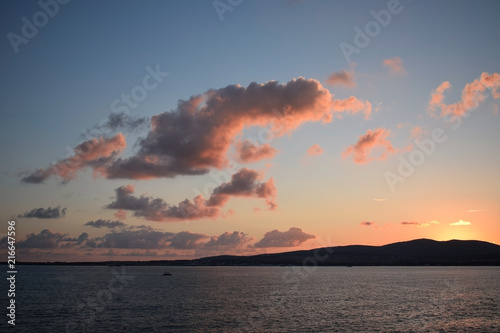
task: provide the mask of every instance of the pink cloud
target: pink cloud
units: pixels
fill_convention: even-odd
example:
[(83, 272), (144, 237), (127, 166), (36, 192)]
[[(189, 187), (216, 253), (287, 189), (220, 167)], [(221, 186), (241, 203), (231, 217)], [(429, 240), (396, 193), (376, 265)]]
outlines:
[[(195, 96), (186, 101), (180, 101), (177, 109), (154, 116), (151, 121), (152, 127), (146, 138), (140, 140), (140, 151), (135, 155), (126, 159), (119, 159), (107, 170), (109, 178), (124, 178), (137, 179), (207, 173), (210, 168), (222, 169), (228, 165), (227, 153), (235, 141), (236, 136), (245, 128), (254, 126), (269, 127), (273, 137), (278, 137), (291, 132), (306, 122), (331, 122), (334, 115), (364, 113), (367, 118), (371, 111), (371, 104), (360, 100), (352, 96), (343, 100), (335, 99), (317, 80), (298, 78), (281, 85), (274, 80), (264, 84), (252, 83), (247, 87), (232, 85), (216, 90), (211, 90), (202, 95)], [(272, 150), (268, 148), (265, 155), (270, 156)]]
[(439, 85), (431, 94), (428, 110), (429, 110), (433, 113), (438, 109), (442, 109), (440, 115), (442, 117), (449, 115), (460, 117), (469, 111), (477, 108), (486, 98), (488, 90), (495, 100), (500, 97), (500, 92), (497, 91), (500, 86), (500, 73), (489, 74), (484, 71), (479, 78), (470, 83), (466, 84), (462, 92), (461, 100), (457, 103), (449, 104), (444, 104), (444, 92), (451, 87), (450, 83), (446, 81)]
[[(89, 140), (75, 148), (75, 156), (59, 161), (55, 166), (39, 170), (22, 180), (26, 182), (40, 183), (52, 175), (59, 175), (65, 182), (75, 177), (77, 171), (86, 167), (91, 167), (96, 175), (101, 175), (111, 179), (146, 179), (162, 177), (175, 177), (179, 175), (195, 175), (206, 174), (212, 169), (223, 169), (229, 165), (228, 153), (231, 147), (238, 144), (237, 138), (245, 128), (254, 126), (268, 128), (271, 137), (279, 137), (292, 132), (303, 124), (309, 122), (320, 122), (327, 123), (344, 114), (352, 114), (363, 113), (366, 120), (371, 115), (372, 104), (352, 96), (346, 99), (337, 99), (316, 80), (299, 77), (284, 84), (273, 81), (260, 84), (254, 82), (245, 87), (238, 85), (232, 85), (219, 89), (215, 89), (179, 102), (176, 109), (156, 115), (151, 118), (151, 129), (146, 136), (138, 141), (138, 153), (126, 158), (117, 157), (126, 146), (125, 139), (121, 133), (109, 139), (102, 138)], [(267, 143), (250, 149), (250, 153), (239, 158), (250, 161), (272, 157), (275, 152)]]
[(337, 72), (330, 74), (326, 81), (327, 84), (332, 86), (337, 85), (342, 85), (346, 87), (355, 87), (356, 85), (353, 71), (349, 72), (345, 70), (341, 70), (340, 72)]
[[(391, 131), (383, 128), (379, 128), (374, 130), (367, 130), (366, 134), (359, 136), (358, 142), (354, 145), (347, 148), (342, 154), (343, 158), (345, 158), (352, 154), (355, 163), (367, 163), (373, 160), (382, 160), (386, 158), (388, 154), (396, 152), (391, 143), (387, 138)], [(372, 150), (377, 148), (381, 148), (382, 152), (378, 157), (371, 157), (369, 156)]]
[(418, 126), (416, 126), (410, 129), (410, 138), (420, 139), (422, 137), (423, 133), (423, 131), (422, 127)]
[(65, 182), (75, 178), (78, 171), (89, 167), (93, 169), (95, 174), (101, 174), (106, 173), (105, 169), (114, 160), (115, 156), (122, 152), (126, 146), (126, 141), (124, 136), (119, 133), (111, 138), (93, 138), (83, 142), (74, 149), (74, 155), (64, 159), (60, 160), (51, 167), (44, 169), (40, 169), (23, 179), (24, 182), (31, 183), (41, 183), (52, 175), (56, 175)]
[(403, 65), (403, 60), (398, 57), (393, 57), (395, 58), (386, 59), (382, 62), (385, 66), (389, 67), (391, 73), (399, 74), (403, 74), (407, 73)]
[(240, 141), (235, 144), (237, 156), (237, 160), (242, 163), (250, 163), (265, 159), (269, 159), (273, 157), (278, 151), (267, 143), (259, 146), (253, 144), (250, 140), (243, 140), (245, 141)]
[(126, 219), (126, 212), (120, 209), (121, 210), (118, 210), (115, 214), (114, 212), (114, 217), (118, 219), (118, 220), (122, 220)]
[(116, 196), (115, 201), (105, 207), (109, 209), (129, 210), (134, 212), (134, 216), (146, 218), (146, 220), (159, 221), (169, 221), (192, 220), (206, 218), (216, 218), (222, 215), (221, 208), (224, 207), (231, 197), (251, 197), (264, 199), (270, 211), (276, 209), (277, 205), (275, 201), (277, 191), (274, 185), (273, 177), (265, 182), (258, 182), (262, 177), (257, 171), (245, 168), (241, 168), (238, 172), (232, 175), (231, 181), (222, 184), (216, 188), (207, 200), (201, 195), (196, 196), (193, 200), (186, 199), (176, 205), (170, 205), (162, 199), (142, 195), (139, 197), (133, 196), (134, 187), (130, 185), (122, 186), (116, 189)]
[(323, 153), (323, 149), (317, 144), (313, 144), (307, 151), (307, 154), (311, 156), (320, 155)]

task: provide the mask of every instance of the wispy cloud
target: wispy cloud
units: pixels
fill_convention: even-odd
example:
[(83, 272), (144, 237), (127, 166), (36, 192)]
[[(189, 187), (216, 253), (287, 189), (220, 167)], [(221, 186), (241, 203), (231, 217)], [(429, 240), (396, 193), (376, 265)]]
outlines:
[(398, 57), (393, 57), (395, 58), (386, 59), (382, 62), (385, 66), (389, 67), (390, 72), (396, 74), (405, 74), (406, 70), (403, 65), (403, 61), (402, 59)]
[(371, 226), (375, 225), (375, 222), (369, 221), (364, 221), (359, 224), (362, 226)]
[(381, 198), (375, 198), (372, 200), (379, 202), (387, 201), (389, 199)]
[(471, 225), (471, 222), (463, 221), (464, 220), (459, 220), (459, 221), (451, 223), (449, 224), (452, 226), (464, 226)]
[[(373, 160), (382, 160), (386, 158), (388, 154), (396, 152), (391, 143), (387, 138), (390, 134), (390, 130), (379, 128), (374, 130), (368, 130), (365, 134), (360, 136), (356, 144), (347, 148), (342, 154), (343, 158), (345, 158), (352, 154), (354, 162), (360, 164), (367, 163)], [(376, 148), (380, 148), (381, 152), (378, 157), (369, 157), (371, 151)]]
[(440, 117), (451, 115), (461, 117), (467, 112), (476, 108), (486, 99), (488, 90), (495, 100), (500, 97), (500, 92), (497, 91), (500, 86), (500, 73), (489, 74), (484, 71), (479, 78), (465, 85), (464, 89), (462, 90), (461, 101), (451, 104), (444, 104), (444, 92), (451, 87), (450, 82), (446, 81), (440, 84), (431, 94), (428, 109), (433, 115), (437, 109), (441, 109)]
[(401, 225), (409, 225), (419, 227), (421, 228), (428, 227), (434, 224), (439, 224), (439, 222), (437, 221), (432, 221), (428, 223), (410, 222), (405, 221), (401, 222)]
[(320, 155), (323, 153), (323, 149), (317, 144), (315, 144), (308, 148), (307, 153), (309, 156), (313, 156)]

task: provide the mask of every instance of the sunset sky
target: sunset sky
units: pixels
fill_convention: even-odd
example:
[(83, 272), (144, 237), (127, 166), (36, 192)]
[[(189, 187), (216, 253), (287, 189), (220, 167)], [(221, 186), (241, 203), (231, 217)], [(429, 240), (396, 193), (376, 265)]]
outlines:
[(0, 6), (2, 41), (0, 45), (1, 167), (0, 179), (1, 245), (6, 248), (7, 221), (16, 220), (17, 260), (42, 261), (154, 260), (192, 258), (222, 254), (255, 254), (351, 244), (379, 245), (420, 238), (440, 240), (475, 239), (500, 244), (500, 44), (495, 36), (500, 30), (500, 1), (301, 1), (297, 0), (139, 1), (40, 1), (1, 1)]

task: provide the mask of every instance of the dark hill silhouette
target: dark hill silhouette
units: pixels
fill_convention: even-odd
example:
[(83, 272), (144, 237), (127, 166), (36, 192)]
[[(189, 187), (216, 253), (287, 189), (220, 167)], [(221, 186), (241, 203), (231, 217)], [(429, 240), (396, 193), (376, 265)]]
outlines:
[(304, 264), (333, 265), (465, 265), (500, 265), (500, 246), (492, 243), (471, 240), (467, 241), (458, 240), (442, 241), (436, 241), (428, 239), (418, 239), (410, 241), (394, 243), (382, 246), (370, 246), (358, 245), (342, 246), (289, 252), (248, 256), (220, 256), (203, 258), (189, 261), (175, 261), (170, 263), (205, 265), (300, 265)]
[[(436, 241), (428, 239), (418, 239), (410, 241), (399, 242), (381, 246), (349, 245), (279, 253), (244, 256), (223, 255), (190, 260), (125, 261), (114, 262), (60, 263), (42, 263), (48, 264), (95, 265), (113, 264), (128, 265), (168, 265), (172, 266), (181, 265), (185, 266), (200, 265), (318, 265), (322, 266), (359, 265), (485, 265), (500, 265), (500, 246), (492, 243), (473, 240), (464, 241), (462, 240)], [(23, 263), (27, 264), (43, 264), (41, 263)]]

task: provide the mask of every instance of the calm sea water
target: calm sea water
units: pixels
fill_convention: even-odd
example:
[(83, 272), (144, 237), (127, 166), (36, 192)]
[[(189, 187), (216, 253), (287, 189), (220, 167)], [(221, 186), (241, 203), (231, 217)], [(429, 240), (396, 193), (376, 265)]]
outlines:
[[(5, 314), (1, 331), (31, 332), (277, 332), (500, 332), (500, 267), (322, 267), (316, 268), (284, 267), (82, 267), (19, 266), (16, 284), (16, 328), (7, 327)], [(162, 276), (167, 269), (173, 276)]]

